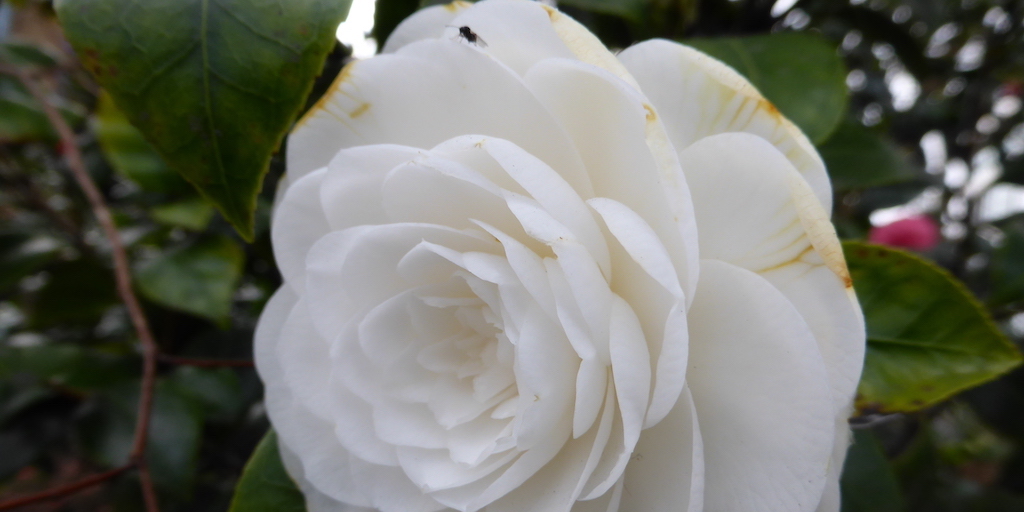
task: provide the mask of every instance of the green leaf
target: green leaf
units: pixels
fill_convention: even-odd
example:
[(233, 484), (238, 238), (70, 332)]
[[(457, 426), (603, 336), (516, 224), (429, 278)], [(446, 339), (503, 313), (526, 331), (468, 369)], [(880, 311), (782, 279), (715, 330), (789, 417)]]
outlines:
[(121, 357), (71, 344), (43, 344), (43, 345), (24, 347), (8, 347), (0, 350), (5, 366), (13, 373), (25, 373), (59, 386), (85, 392), (115, 385), (138, 378), (137, 361), (132, 358)]
[(286, 472), (280, 457), (275, 433), (270, 430), (256, 448), (247, 464), (237, 485), (229, 512), (306, 512), (304, 496)]
[(997, 328), (985, 310), (967, 289), (946, 271), (919, 257), (899, 250), (858, 242), (844, 242), (844, 249), (857, 294), (866, 316), (868, 343), (864, 370), (856, 402), (858, 409), (886, 412), (913, 411), (929, 406), (963, 390), (995, 378), (1020, 364), (1022, 355)]
[(150, 212), (154, 220), (167, 225), (181, 227), (195, 231), (203, 231), (212, 219), (214, 212), (213, 206), (206, 200), (200, 197), (197, 197), (173, 203), (162, 204), (152, 208)]
[[(160, 381), (156, 385), (146, 453), (148, 463), (158, 490), (167, 495), (181, 499), (191, 494), (194, 485), (202, 431), (203, 419), (200, 409), (186, 396), (182, 394), (170, 382)], [(87, 408), (88, 413), (80, 420), (80, 434), (85, 448), (94, 459), (106, 466), (114, 467), (125, 463), (130, 454), (137, 415), (138, 393), (138, 383), (131, 383), (116, 389), (105, 392)]]
[(683, 42), (714, 57), (732, 67), (745, 77), (788, 118), (802, 130), (815, 145), (824, 142), (835, 129), (845, 114), (848, 94), (845, 83), (846, 69), (833, 44), (819, 36), (809, 33), (778, 33), (774, 34), (734, 38), (690, 39)]
[(244, 253), (237, 243), (226, 237), (217, 236), (204, 238), (194, 244), (169, 251), (139, 267), (135, 274), (138, 286), (145, 297), (164, 306), (186, 312), (222, 323), (226, 321), (230, 310), (234, 293), (244, 265)]
[(825, 143), (819, 147), (819, 151), (826, 164), (834, 188), (838, 190), (859, 189), (893, 184), (912, 180), (915, 175), (908, 158), (886, 139), (858, 123), (849, 121), (841, 124)]
[(96, 111), (90, 122), (95, 132), (105, 159), (115, 171), (138, 184), (143, 189), (150, 192), (167, 193), (180, 192), (188, 189), (185, 181), (170, 169), (152, 146), (115, 105), (109, 94), (103, 93), (99, 97)]
[(154, 146), (168, 164), (211, 200), (247, 240), (252, 240), (254, 204), (271, 157), (303, 104), (328, 51), (334, 46), (336, 28), (349, 9), (348, 0), (78, 0), (57, 0), (54, 5), (65, 33), (86, 66), (113, 97), (118, 106)]
[(905, 505), (894, 470), (886, 458), (880, 442), (870, 430), (854, 430), (853, 444), (849, 448), (841, 479), (842, 512), (900, 512), (905, 510)]
[(180, 392), (194, 401), (203, 411), (207, 419), (211, 421), (230, 421), (238, 416), (246, 405), (238, 376), (235, 372), (227, 368), (199, 368), (191, 366), (181, 366), (174, 373), (172, 381)]

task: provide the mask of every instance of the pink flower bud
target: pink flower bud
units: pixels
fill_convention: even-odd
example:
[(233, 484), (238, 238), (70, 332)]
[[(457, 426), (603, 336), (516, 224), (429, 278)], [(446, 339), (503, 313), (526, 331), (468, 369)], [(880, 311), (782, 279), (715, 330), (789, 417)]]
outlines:
[(928, 250), (934, 247), (940, 240), (940, 234), (939, 227), (934, 219), (925, 215), (918, 215), (891, 223), (887, 225), (873, 228), (869, 235), (869, 242), (896, 247), (922, 251)]

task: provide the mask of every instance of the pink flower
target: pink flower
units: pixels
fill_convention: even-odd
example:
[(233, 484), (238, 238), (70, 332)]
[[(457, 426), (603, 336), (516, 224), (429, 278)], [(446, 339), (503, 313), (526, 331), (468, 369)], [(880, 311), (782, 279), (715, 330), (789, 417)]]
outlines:
[(939, 227), (934, 219), (925, 215), (918, 215), (891, 223), (887, 225), (873, 228), (869, 235), (869, 242), (896, 247), (922, 251), (928, 250), (934, 247), (940, 240)]

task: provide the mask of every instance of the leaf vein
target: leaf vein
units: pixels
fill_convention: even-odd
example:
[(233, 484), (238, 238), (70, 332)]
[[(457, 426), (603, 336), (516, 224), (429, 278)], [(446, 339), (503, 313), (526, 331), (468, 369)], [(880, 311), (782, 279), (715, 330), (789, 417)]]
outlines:
[[(204, 103), (207, 125), (214, 154), (214, 158), (219, 182), (226, 190), (230, 190), (227, 183), (225, 170), (212, 109), (212, 102), (210, 80), (211, 69), (209, 62), (208, 20), (209, 10), (209, 0), (202, 0), (201, 7), (201, 31), (200, 35), (202, 52)], [(225, 197), (225, 202), (228, 203), (231, 216), (236, 213), (236, 207), (235, 200), (232, 194), (228, 193)]]
[(132, 93), (136, 95), (143, 95), (152, 85), (156, 80), (170, 71), (189, 56), (196, 48), (200, 43), (200, 41), (195, 41), (187, 46), (179, 53), (151, 72)]
[(295, 49), (270, 35), (264, 33), (241, 17), (236, 13), (228, 8), (220, 4), (217, 0), (213, 0), (217, 7), (247, 29), (254, 35), (283, 48), (296, 56), (302, 56), (302, 52)]
[(220, 81), (229, 86), (239, 91), (264, 100), (269, 103), (273, 104), (280, 103), (282, 100), (274, 98), (262, 92), (248, 88), (230, 79), (221, 73), (214, 69), (210, 69), (209, 72)]

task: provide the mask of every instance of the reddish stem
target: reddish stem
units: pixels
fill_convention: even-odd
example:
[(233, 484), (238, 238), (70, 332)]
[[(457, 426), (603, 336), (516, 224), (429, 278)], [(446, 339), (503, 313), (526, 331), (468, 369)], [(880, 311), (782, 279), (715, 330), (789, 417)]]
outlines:
[(160, 361), (168, 364), (190, 366), (211, 368), (224, 367), (242, 367), (247, 368), (255, 366), (253, 361), (245, 360), (213, 359), (201, 359), (184, 357), (162, 354), (158, 357)]
[(139, 470), (142, 490), (147, 512), (159, 512), (155, 493), (145, 460), (145, 455), (156, 380), (158, 347), (140, 303), (133, 290), (128, 256), (110, 211), (99, 189), (88, 173), (72, 129), (57, 110), (48, 100), (39, 83), (23, 70), (10, 66), (2, 65), (0, 71), (17, 77), (40, 105), (49, 121), (57, 132), (61, 141), (63, 157), (72, 175), (85, 195), (110, 245), (117, 291), (126, 307), (141, 344), (143, 355), (143, 371), (138, 409), (138, 416), (130, 458), (130, 464)]
[(133, 463), (102, 473), (91, 476), (70, 484), (54, 488), (38, 493), (6, 501), (0, 502), (0, 511), (11, 510), (20, 507), (45, 501), (59, 498), (70, 495), (102, 483), (115, 477), (134, 467)]

